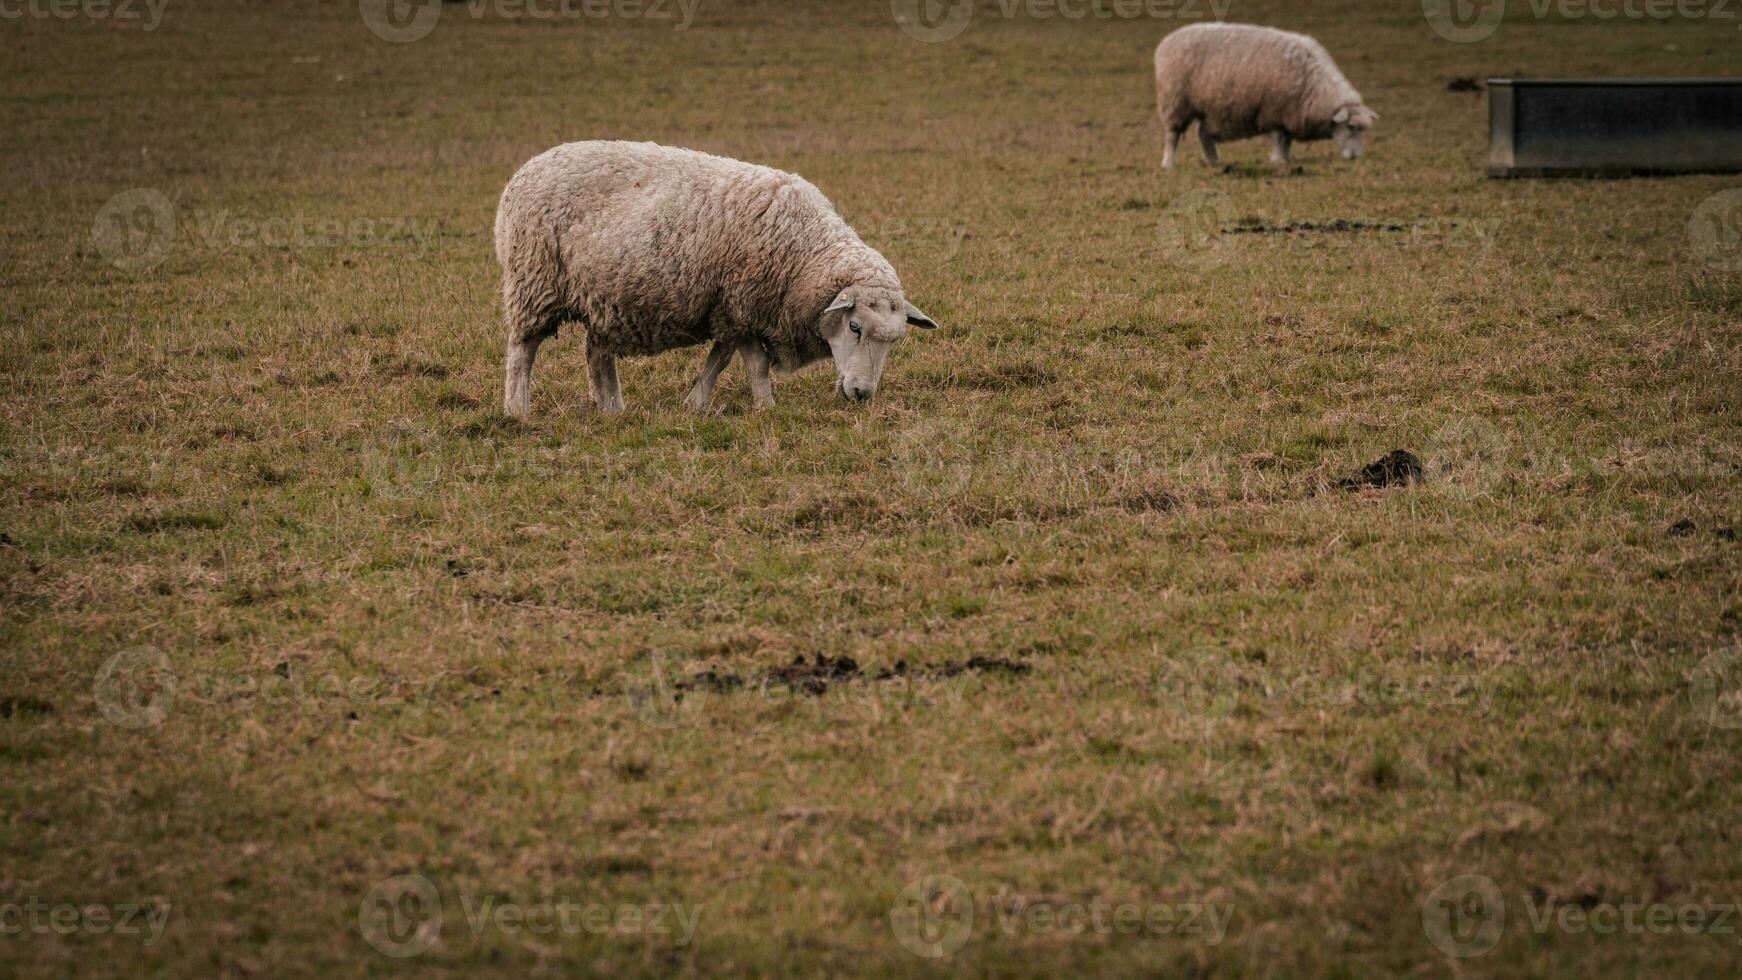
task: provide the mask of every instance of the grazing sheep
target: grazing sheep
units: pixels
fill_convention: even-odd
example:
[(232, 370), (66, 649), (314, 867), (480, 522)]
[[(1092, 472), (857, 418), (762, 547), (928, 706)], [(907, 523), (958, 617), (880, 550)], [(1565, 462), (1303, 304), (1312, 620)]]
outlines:
[(1196, 120), (1205, 159), (1212, 166), (1219, 164), (1215, 142), (1242, 139), (1268, 132), (1273, 138), (1272, 162), (1289, 164), (1291, 142), (1334, 139), (1344, 159), (1357, 159), (1377, 114), (1367, 108), (1321, 44), (1307, 36), (1259, 26), (1207, 22), (1178, 29), (1162, 40), (1155, 53), (1158, 110), (1166, 133), (1163, 167), (1174, 167), (1178, 140), (1188, 126)]
[(788, 372), (833, 355), (840, 395), (862, 401), (875, 393), (889, 348), (913, 326), (932, 329), (937, 324), (906, 300), (897, 274), (883, 256), (862, 242), (817, 187), (790, 173), (655, 143), (599, 142), (560, 145), (530, 160), (509, 180), (500, 202), (495, 229), (507, 331), (505, 411), (517, 417), (529, 412), (532, 368), (538, 346), (568, 320), (585, 329), (592, 398), (610, 414), (624, 409), (614, 363), (619, 356), (646, 355), (711, 342), (712, 349), (685, 405), (699, 411), (708, 405), (716, 380), (735, 352), (743, 358), (757, 407), (773, 405), (770, 367)]

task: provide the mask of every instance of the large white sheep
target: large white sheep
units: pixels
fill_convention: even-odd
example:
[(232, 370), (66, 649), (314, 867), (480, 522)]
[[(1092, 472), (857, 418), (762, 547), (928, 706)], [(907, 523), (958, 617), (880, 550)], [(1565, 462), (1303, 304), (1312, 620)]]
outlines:
[(1178, 139), (1195, 120), (1205, 159), (1212, 166), (1219, 164), (1216, 143), (1271, 133), (1273, 139), (1272, 162), (1289, 164), (1291, 142), (1334, 139), (1344, 159), (1357, 159), (1377, 114), (1369, 109), (1320, 43), (1308, 36), (1260, 26), (1209, 22), (1180, 28), (1163, 39), (1155, 52), (1157, 102), (1166, 137), (1163, 167), (1174, 167)]
[(907, 301), (895, 271), (882, 255), (862, 242), (818, 189), (798, 176), (761, 166), (657, 144), (600, 141), (560, 145), (530, 160), (509, 181), (500, 201), (495, 230), (507, 331), (505, 411), (518, 417), (529, 410), (533, 363), (540, 344), (570, 320), (585, 330), (592, 397), (603, 412), (620, 412), (624, 406), (614, 363), (619, 356), (645, 355), (712, 342), (703, 370), (684, 404), (697, 411), (707, 407), (717, 378), (735, 352), (743, 358), (757, 407), (773, 405), (770, 367), (788, 372), (833, 355), (842, 397), (863, 401), (875, 393), (888, 350), (913, 327), (934, 328), (932, 320)]

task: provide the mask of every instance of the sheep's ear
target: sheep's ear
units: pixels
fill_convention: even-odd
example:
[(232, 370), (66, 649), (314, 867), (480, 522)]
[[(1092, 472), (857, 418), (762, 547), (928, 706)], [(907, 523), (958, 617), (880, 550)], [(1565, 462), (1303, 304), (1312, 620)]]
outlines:
[(1337, 124), (1345, 124), (1349, 121), (1350, 115), (1350, 108), (1346, 106), (1337, 109), (1333, 116), (1333, 122)]
[(840, 292), (830, 305), (824, 312), (826, 314), (853, 308), (857, 304), (852, 289), (847, 289)]
[(909, 302), (905, 303), (906, 322), (910, 325), (926, 329), (936, 329), (937, 325), (932, 319)]

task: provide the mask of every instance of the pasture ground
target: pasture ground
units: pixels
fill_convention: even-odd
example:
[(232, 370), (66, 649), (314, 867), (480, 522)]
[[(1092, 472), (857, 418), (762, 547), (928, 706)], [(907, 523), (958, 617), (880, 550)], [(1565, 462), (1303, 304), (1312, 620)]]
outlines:
[[(1160, 171), (1148, 57), (1175, 19), (1067, 19), (984, 4), (959, 39), (921, 44), (898, 29), (888, 4), (703, 2), (687, 31), (629, 16), (551, 19), (449, 3), (427, 38), (388, 44), (345, 2), (170, 2), (154, 31), (110, 16), (0, 20), (0, 753), (0, 906), (74, 905), (77, 917), (0, 935), (0, 975), (415, 973), (425, 975), (832, 973), (1715, 976), (1742, 963), (1732, 904), (1742, 900), (1738, 834), (1742, 418), (1742, 211), (1734, 175), (1598, 181), (1485, 181), (1486, 97), (1447, 89), (1454, 77), (1734, 74), (1742, 41), (1733, 21), (1513, 14), (1483, 43), (1442, 41), (1413, 2), (1234, 0), (1226, 16), (1316, 34), (1383, 117), (1367, 157), (1352, 165), (1311, 144), (1279, 175), (1258, 140), (1223, 147), (1230, 169)], [(499, 189), (521, 161), (557, 142), (612, 136), (685, 145), (799, 171), (825, 190), (944, 329), (903, 342), (868, 408), (838, 402), (825, 367), (777, 382), (778, 408), (755, 414), (736, 366), (708, 418), (678, 408), (702, 350), (623, 364), (627, 416), (592, 412), (577, 337), (546, 345), (530, 420), (504, 421), (491, 223)], [(1334, 481), (1398, 446), (1421, 454), (1428, 478), (1415, 487), (1346, 492)], [(156, 944), (103, 927), (82, 907), (134, 904), (167, 916)], [(515, 919), (566, 903), (604, 908), (610, 927), (535, 932)], [(700, 917), (687, 944), (630, 914), (678, 905)]]

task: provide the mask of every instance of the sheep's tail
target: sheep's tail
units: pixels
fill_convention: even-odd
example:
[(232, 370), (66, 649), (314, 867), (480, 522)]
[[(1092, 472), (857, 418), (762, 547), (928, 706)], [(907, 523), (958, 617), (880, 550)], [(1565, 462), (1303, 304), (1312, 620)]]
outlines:
[(557, 229), (499, 218), (496, 239), (498, 258), (503, 270), (502, 296), (504, 316), (510, 341), (522, 341), (553, 332), (555, 318), (562, 308), (562, 288), (566, 274)]

